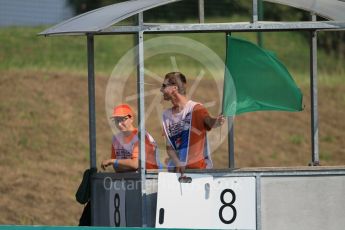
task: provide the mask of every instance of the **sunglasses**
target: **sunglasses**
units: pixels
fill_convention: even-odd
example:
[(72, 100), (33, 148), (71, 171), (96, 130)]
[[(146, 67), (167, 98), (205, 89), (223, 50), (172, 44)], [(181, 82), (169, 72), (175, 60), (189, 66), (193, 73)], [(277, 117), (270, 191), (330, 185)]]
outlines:
[(113, 120), (115, 123), (120, 123), (125, 121), (131, 117), (132, 116), (126, 115), (128, 116), (120, 117), (114, 117)]
[(167, 84), (163, 83), (161, 87), (162, 88), (164, 89), (169, 86), (172, 86), (174, 84)]

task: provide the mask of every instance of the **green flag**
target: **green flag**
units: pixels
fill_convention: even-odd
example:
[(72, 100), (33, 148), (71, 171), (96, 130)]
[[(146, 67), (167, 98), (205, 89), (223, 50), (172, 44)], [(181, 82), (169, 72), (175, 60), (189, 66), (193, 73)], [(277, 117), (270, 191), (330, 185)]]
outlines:
[(286, 68), (273, 53), (265, 50), (250, 42), (240, 39), (234, 38), (227, 34), (227, 45), (226, 66), (223, 97), (223, 114), (226, 116), (232, 116), (248, 112), (267, 110), (294, 111), (301, 111), (303, 95)]

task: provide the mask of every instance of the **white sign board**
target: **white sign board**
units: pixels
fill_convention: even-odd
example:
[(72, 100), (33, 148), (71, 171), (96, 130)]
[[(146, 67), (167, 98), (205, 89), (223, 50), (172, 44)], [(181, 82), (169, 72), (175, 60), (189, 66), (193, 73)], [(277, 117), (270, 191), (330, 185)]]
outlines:
[(110, 226), (121, 227), (126, 227), (126, 208), (125, 210), (126, 205), (125, 200), (126, 200), (125, 191), (126, 191), (125, 186), (125, 181), (112, 181), (111, 184), (110, 191), (109, 214), (110, 222)]
[(158, 180), (158, 193), (157, 200), (156, 223), (156, 228), (195, 228), (218, 229), (256, 229), (256, 214), (255, 177), (235, 177), (213, 178), (213, 176), (205, 174), (185, 174), (193, 180), (189, 183), (180, 183), (178, 180), (181, 174), (169, 173), (159, 173)]

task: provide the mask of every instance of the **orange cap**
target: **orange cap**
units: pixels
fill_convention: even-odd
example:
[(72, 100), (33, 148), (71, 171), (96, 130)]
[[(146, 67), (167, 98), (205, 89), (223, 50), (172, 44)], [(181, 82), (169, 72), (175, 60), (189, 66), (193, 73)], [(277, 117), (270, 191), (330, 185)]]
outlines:
[(117, 106), (113, 109), (112, 117), (121, 117), (129, 115), (132, 117), (133, 117), (133, 111), (129, 105), (125, 104), (121, 104)]

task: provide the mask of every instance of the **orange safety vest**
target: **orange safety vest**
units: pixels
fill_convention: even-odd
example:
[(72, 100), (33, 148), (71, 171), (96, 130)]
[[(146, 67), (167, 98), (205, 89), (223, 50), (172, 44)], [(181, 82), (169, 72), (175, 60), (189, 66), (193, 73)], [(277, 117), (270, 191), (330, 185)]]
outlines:
[[(113, 136), (112, 144), (113, 148), (115, 151), (115, 158), (118, 159), (129, 159), (133, 158), (133, 150), (135, 145), (139, 140), (138, 136), (137, 134), (133, 136), (133, 137), (130, 141), (126, 143), (124, 135), (121, 132)], [(146, 168), (149, 169), (157, 169), (162, 168), (162, 166), (159, 159), (159, 153), (157, 145), (155, 141), (151, 135), (150, 135), (147, 131), (145, 135), (146, 153)]]

